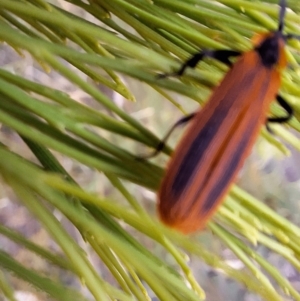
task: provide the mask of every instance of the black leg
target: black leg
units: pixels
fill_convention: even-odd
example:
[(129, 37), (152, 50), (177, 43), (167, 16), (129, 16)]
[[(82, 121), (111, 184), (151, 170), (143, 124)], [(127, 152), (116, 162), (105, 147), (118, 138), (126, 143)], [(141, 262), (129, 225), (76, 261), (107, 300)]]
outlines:
[(285, 40), (294, 39), (300, 40), (300, 36), (298, 35), (290, 34), (286, 34), (288, 35), (284, 35)]
[(182, 118), (176, 122), (168, 132), (161, 142), (158, 144), (154, 152), (149, 154), (149, 155), (138, 157), (140, 159), (147, 159), (152, 158), (159, 154), (163, 149), (165, 146), (166, 142), (172, 133), (177, 127), (182, 125), (188, 122), (194, 117), (196, 113), (192, 113)]
[(267, 122), (284, 123), (288, 121), (292, 118), (293, 114), (293, 110), (291, 106), (279, 95), (278, 96), (277, 94), (276, 99), (280, 105), (284, 108), (287, 113), (287, 115), (282, 117), (272, 117), (267, 119)]
[(171, 76), (180, 76), (183, 74), (187, 67), (194, 68), (195, 68), (198, 63), (206, 57), (214, 58), (215, 59), (221, 62), (222, 62), (230, 67), (232, 66), (232, 64), (230, 60), (229, 61), (230, 57), (233, 57), (241, 55), (241, 52), (230, 50), (204, 50), (195, 54), (182, 65), (182, 66), (177, 72), (164, 74), (158, 76), (159, 78), (163, 78)]

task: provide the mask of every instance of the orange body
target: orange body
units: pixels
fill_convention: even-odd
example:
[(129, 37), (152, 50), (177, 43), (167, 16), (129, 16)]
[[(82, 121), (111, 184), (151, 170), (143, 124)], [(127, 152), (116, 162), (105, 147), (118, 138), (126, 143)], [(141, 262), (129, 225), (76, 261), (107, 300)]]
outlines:
[[(278, 58), (275, 65), (271, 67), (263, 64), (259, 55), (255, 48), (241, 55), (213, 93), (204, 108), (198, 111), (190, 123), (188, 128), (181, 141), (177, 147), (170, 161), (159, 191), (158, 211), (161, 219), (164, 223), (185, 233), (193, 232), (204, 227), (207, 221), (218, 208), (236, 177), (246, 158), (249, 154), (262, 127), (266, 122), (266, 117), (270, 104), (274, 99), (280, 86), (281, 71), (286, 65), (286, 58), (284, 52), (285, 41), (281, 37), (275, 38), (278, 43)], [(257, 37), (255, 43), (257, 45), (276, 33), (270, 33)]]

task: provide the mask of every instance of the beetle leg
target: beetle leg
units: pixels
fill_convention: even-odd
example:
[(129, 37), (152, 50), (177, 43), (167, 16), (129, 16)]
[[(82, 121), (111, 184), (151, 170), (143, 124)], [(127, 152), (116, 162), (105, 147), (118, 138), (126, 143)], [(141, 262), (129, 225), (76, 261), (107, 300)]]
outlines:
[(267, 122), (284, 123), (288, 121), (292, 118), (293, 114), (293, 110), (291, 106), (279, 95), (278, 96), (277, 94), (276, 99), (282, 108), (286, 111), (287, 115), (282, 117), (271, 117), (267, 119)]
[(185, 62), (183, 64), (180, 69), (176, 72), (163, 74), (158, 76), (159, 78), (163, 78), (171, 76), (181, 76), (185, 72), (186, 68), (190, 67), (191, 68), (195, 68), (197, 64), (201, 61), (206, 57), (214, 58), (215, 59), (225, 64), (230, 67), (233, 65), (229, 59), (233, 57), (241, 55), (241, 52), (230, 50), (204, 50), (195, 54)]
[(147, 159), (152, 158), (159, 154), (164, 148), (168, 139), (173, 132), (177, 127), (185, 124), (191, 120), (195, 115), (197, 113), (192, 113), (178, 120), (171, 128), (165, 136), (160, 142), (157, 146), (153, 153), (151, 153), (148, 155), (139, 157), (139, 159)]

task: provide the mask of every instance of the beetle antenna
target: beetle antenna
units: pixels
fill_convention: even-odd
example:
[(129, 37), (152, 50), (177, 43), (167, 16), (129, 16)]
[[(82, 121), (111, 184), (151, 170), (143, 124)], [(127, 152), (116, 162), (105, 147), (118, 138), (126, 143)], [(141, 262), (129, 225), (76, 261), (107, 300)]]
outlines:
[(280, 0), (279, 6), (280, 4), (279, 20), (278, 31), (281, 32), (283, 31), (284, 24), (284, 20), (286, 9), (286, 1), (284, 0)]

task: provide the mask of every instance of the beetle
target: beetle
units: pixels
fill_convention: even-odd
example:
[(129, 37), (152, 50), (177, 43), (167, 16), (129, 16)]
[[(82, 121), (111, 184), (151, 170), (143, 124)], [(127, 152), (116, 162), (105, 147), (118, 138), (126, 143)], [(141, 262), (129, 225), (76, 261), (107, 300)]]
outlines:
[[(207, 103), (202, 109), (183, 118), (177, 122), (157, 148), (155, 154), (163, 149), (167, 138), (176, 127), (189, 121), (189, 126), (175, 150), (170, 160), (158, 193), (158, 213), (162, 221), (167, 225), (184, 233), (190, 233), (202, 229), (223, 201), (245, 160), (249, 154), (262, 127), (267, 122), (275, 122), (282, 123), (288, 121), (293, 116), (293, 110), (278, 92), (281, 81), (281, 73), (287, 64), (287, 60), (284, 49), (287, 40), (293, 38), (299, 39), (299, 37), (289, 34), (283, 34), (284, 20), (286, 9), (286, 0), (280, 0), (280, 9), (278, 30), (257, 35), (253, 39), (253, 49), (243, 53), (231, 50), (204, 50), (197, 53), (187, 60), (177, 72), (163, 75), (159, 77), (182, 76), (188, 67), (195, 68), (198, 63), (206, 57), (213, 58), (227, 65), (230, 69), (221, 82), (214, 90)], [(286, 112), (286, 116), (266, 118), (270, 104), (275, 98)], [(231, 62), (232, 57), (237, 57), (236, 62)]]

